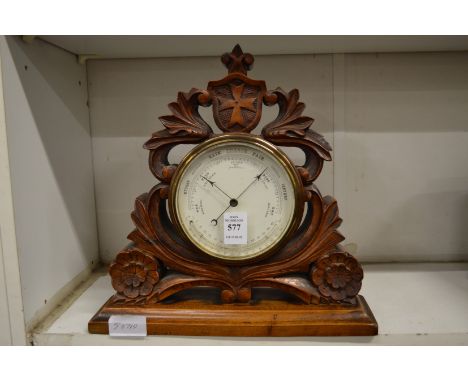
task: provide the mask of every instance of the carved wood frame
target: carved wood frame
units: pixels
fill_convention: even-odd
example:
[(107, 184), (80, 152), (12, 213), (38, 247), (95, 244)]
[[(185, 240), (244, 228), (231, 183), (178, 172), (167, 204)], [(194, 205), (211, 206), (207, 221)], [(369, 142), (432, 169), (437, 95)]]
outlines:
[[(220, 81), (211, 81), (206, 90), (192, 89), (187, 93), (179, 92), (177, 101), (169, 104), (172, 115), (159, 117), (166, 129), (155, 132), (143, 147), (149, 150), (149, 166), (152, 173), (161, 182), (137, 198), (131, 216), (136, 228), (127, 236), (132, 243), (119, 253), (109, 269), (113, 286), (117, 293), (112, 298), (112, 304), (138, 305), (153, 304), (183, 290), (199, 286), (215, 287), (221, 289), (221, 301), (225, 303), (250, 301), (253, 287), (266, 287), (277, 288), (292, 294), (306, 304), (355, 304), (363, 276), (359, 262), (338, 244), (345, 238), (336, 230), (341, 223), (336, 202), (330, 195), (323, 197), (313, 182), (320, 174), (324, 160), (331, 161), (331, 147), (321, 135), (310, 129), (314, 119), (302, 115), (305, 105), (299, 101), (299, 92), (295, 89), (287, 93), (279, 88), (267, 92), (265, 82), (249, 79), (246, 74), (253, 64), (253, 56), (242, 52), (238, 44), (231, 53), (224, 54), (221, 59), (230, 73)], [(180, 144), (197, 144), (215, 136), (211, 128), (199, 114), (199, 107), (212, 107), (215, 122), (225, 134), (236, 132), (250, 133), (261, 120), (262, 102), (266, 106), (278, 105), (279, 111), (276, 119), (263, 127), (261, 138), (277, 146), (299, 147), (305, 154), (305, 163), (295, 167), (302, 182), (302, 193), (307, 213), (303, 221), (286, 245), (267, 258), (247, 264), (223, 264), (206, 255), (178, 234), (168, 215), (166, 206), (172, 178), (178, 165), (169, 163), (168, 156), (171, 149)]]

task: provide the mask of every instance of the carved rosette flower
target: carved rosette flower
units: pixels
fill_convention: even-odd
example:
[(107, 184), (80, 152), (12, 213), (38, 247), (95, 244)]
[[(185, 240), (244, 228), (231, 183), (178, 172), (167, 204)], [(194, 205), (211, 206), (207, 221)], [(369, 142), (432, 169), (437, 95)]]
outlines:
[(358, 261), (352, 256), (343, 252), (338, 252), (326, 255), (320, 258), (310, 272), (310, 277), (313, 283), (318, 289), (321, 295), (326, 298), (336, 301), (342, 301), (356, 296), (360, 290), (363, 276), (363, 271)]
[(109, 270), (112, 280), (112, 285), (116, 291), (128, 298), (136, 298), (140, 296), (147, 296), (152, 292), (154, 285), (160, 280), (160, 268), (157, 260), (150, 256), (136, 251), (122, 252), (117, 255), (116, 259), (111, 265)]

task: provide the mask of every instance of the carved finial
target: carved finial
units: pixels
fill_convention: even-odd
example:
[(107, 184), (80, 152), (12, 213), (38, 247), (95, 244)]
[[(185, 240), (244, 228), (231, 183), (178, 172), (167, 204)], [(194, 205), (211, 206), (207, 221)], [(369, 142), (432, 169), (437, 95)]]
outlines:
[(245, 74), (253, 67), (254, 59), (253, 55), (249, 53), (243, 53), (242, 49), (238, 43), (233, 49), (231, 53), (226, 53), (222, 55), (221, 60), (228, 70), (229, 74), (235, 72)]

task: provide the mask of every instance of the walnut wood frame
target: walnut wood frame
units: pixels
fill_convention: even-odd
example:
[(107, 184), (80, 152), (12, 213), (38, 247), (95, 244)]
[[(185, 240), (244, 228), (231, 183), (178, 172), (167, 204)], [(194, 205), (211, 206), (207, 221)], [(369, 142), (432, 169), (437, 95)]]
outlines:
[[(314, 119), (302, 115), (305, 105), (299, 101), (299, 92), (295, 89), (287, 93), (279, 88), (267, 92), (265, 82), (249, 79), (246, 74), (253, 64), (253, 56), (242, 52), (238, 44), (231, 52), (221, 57), (230, 74), (221, 80), (209, 82), (207, 90), (192, 89), (187, 93), (179, 92), (176, 102), (169, 104), (172, 115), (159, 117), (166, 129), (155, 132), (143, 146), (150, 151), (149, 162), (150, 171), (161, 182), (137, 198), (131, 216), (136, 228), (127, 236), (132, 243), (117, 255), (109, 270), (116, 293), (89, 323), (90, 332), (107, 333), (106, 318), (111, 312), (136, 313), (157, 316), (158, 304), (179, 292), (201, 286), (217, 288), (220, 292), (220, 303), (225, 304), (233, 303), (252, 304), (252, 289), (259, 287), (274, 288), (286, 293), (299, 302), (323, 317), (323, 308), (330, 316), (323, 328), (335, 328), (320, 331), (320, 325), (315, 324), (313, 330), (304, 330), (301, 334), (334, 335), (368, 335), (377, 333), (377, 324), (363, 298), (358, 295), (364, 274), (359, 262), (338, 244), (345, 238), (336, 230), (341, 223), (336, 202), (331, 196), (322, 196), (313, 182), (320, 174), (324, 160), (331, 161), (331, 147), (321, 135), (310, 129)], [(214, 119), (223, 134), (248, 135), (259, 123), (262, 112), (262, 104), (266, 106), (278, 105), (278, 116), (263, 127), (259, 139), (279, 147), (283, 146), (298, 147), (305, 152), (305, 164), (296, 165), (298, 199), (306, 209), (305, 220), (291, 234), (288, 241), (267, 256), (247, 262), (235, 263), (215, 260), (190, 243), (175, 227), (167, 213), (167, 202), (178, 165), (168, 163), (168, 155), (171, 149), (180, 144), (199, 144), (217, 136), (199, 114), (199, 108), (212, 106)], [(341, 314), (344, 308), (358, 309), (363, 318), (352, 321)], [(204, 333), (197, 322), (189, 334), (194, 335)], [(243, 331), (232, 330), (229, 335), (242, 335)], [(202, 303), (203, 309), (211, 310), (210, 306)], [(305, 316), (297, 315), (296, 320), (303, 320)], [(225, 332), (208, 331), (214, 335)], [(344, 330), (347, 321), (349, 328)]]

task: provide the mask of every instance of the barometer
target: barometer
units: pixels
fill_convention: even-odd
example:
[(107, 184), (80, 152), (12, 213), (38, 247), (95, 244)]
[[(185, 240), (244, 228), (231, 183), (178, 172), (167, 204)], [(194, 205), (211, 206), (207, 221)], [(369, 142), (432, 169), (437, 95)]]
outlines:
[[(149, 151), (149, 169), (158, 182), (152, 189), (136, 198), (132, 219), (136, 228), (127, 236), (131, 243), (118, 253), (109, 268), (110, 279), (115, 293), (88, 323), (90, 333), (109, 334), (109, 323), (122, 316), (143, 319), (148, 334), (243, 336), (377, 335), (377, 323), (364, 298), (359, 295), (364, 272), (358, 261), (339, 244), (344, 238), (337, 229), (341, 222), (336, 201), (331, 197), (322, 195), (314, 182), (322, 170), (323, 162), (331, 160), (331, 147), (322, 135), (310, 129), (313, 119), (302, 114), (305, 107), (296, 89), (286, 92), (280, 88), (268, 91), (265, 82), (247, 77), (255, 59), (236, 45), (231, 53), (225, 53), (221, 58), (229, 73), (224, 79), (209, 82), (207, 88), (178, 93), (177, 100), (168, 105), (172, 114), (160, 117), (164, 129), (155, 132), (143, 147)], [(177, 164), (168, 161), (170, 150), (182, 144), (196, 145)], [(261, 120), (262, 106), (278, 108), (276, 119), (264, 123), (258, 135), (253, 132)], [(305, 163), (294, 163), (283, 151), (284, 147), (297, 147), (305, 153)], [(217, 133), (200, 115), (199, 107), (211, 107), (214, 121), (221, 132)]]
[(297, 227), (302, 211), (304, 203), (299, 192), (300, 179), (293, 165), (285, 155), (273, 145), (254, 136), (243, 134), (227, 134), (209, 140), (200, 145), (182, 160), (171, 184), (169, 202), (172, 219), (183, 236), (205, 253), (218, 259), (235, 262), (257, 259), (271, 253), (283, 243)]

